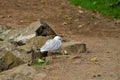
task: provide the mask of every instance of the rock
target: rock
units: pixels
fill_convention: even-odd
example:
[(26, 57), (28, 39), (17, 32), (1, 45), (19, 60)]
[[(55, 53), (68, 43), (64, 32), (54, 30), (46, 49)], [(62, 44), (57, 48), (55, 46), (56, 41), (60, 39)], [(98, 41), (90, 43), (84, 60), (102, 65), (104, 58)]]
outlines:
[(116, 20), (115, 23), (116, 24), (120, 24), (120, 20)]
[(14, 75), (14, 80), (34, 80), (32, 78), (28, 77), (25, 75), (18, 73)]
[(25, 49), (20, 49), (18, 48), (14, 45), (6, 41), (2, 41), (1, 43), (0, 41), (0, 56), (1, 58), (5, 56), (5, 53), (9, 53), (7, 52), (11, 53), (22, 60), (24, 62), (29, 62), (32, 58), (31, 59), (32, 55), (31, 54), (27, 54), (27, 51), (23, 50)]
[(84, 13), (82, 10), (77, 11), (81, 14)]
[(31, 55), (30, 54), (26, 54), (28, 53), (23, 50), (17, 49), (16, 46), (15, 46), (10, 43), (6, 41), (0, 41), (0, 72), (14, 67), (19, 65), (25, 62), (27, 62), (31, 60)]
[[(0, 62), (0, 71), (6, 70), (13, 67), (20, 65), (23, 63), (27, 63), (32, 60), (32, 54), (27, 54), (27, 52), (21, 49), (17, 49), (17, 48), (11, 51), (8, 51), (4, 50), (0, 52), (0, 58), (2, 58), (2, 60)], [(8, 55), (8, 53), (9, 53), (9, 54)], [(22, 62), (22, 63), (21, 64), (21, 62)]]
[(49, 35), (48, 37), (37, 36), (37, 37), (32, 38), (26, 42), (26, 45), (20, 46), (19, 46), (16, 48), (22, 49), (28, 52), (29, 51), (31, 51), (31, 48), (34, 47), (34, 49), (38, 49), (39, 48), (49, 39), (50, 39)]
[(69, 41), (71, 42), (64, 42), (62, 46), (62, 50), (64, 51), (64, 50), (68, 53), (82, 53), (86, 52), (86, 44), (74, 41)]
[[(28, 40), (26, 45), (18, 46), (13, 45), (10, 43), (6, 41), (4, 41), (0, 42), (0, 57), (2, 57), (6, 54), (4, 53), (7, 53), (8, 51), (17, 57), (22, 60), (22, 61), (27, 63), (33, 59), (35, 59), (39, 57), (40, 53), (39, 54), (37, 49), (41, 47), (48, 39), (50, 39), (49, 35), (48, 37), (37, 36), (37, 37), (32, 38), (29, 40)], [(33, 51), (31, 55), (31, 53), (29, 54), (26, 52), (30, 52), (33, 47), (34, 47), (34, 53)]]
[(54, 35), (52, 36), (56, 35), (56, 34), (49, 25), (44, 22), (40, 21), (36, 21), (32, 23), (28, 26), (28, 27), (24, 29), (24, 31), (23, 35), (28, 35), (36, 33), (36, 36), (50, 36)]
[(10, 52), (14, 53), (12, 54), (19, 58), (24, 62), (26, 63), (32, 60), (32, 55), (27, 53), (27, 51), (24, 51), (26, 50), (16, 48), (16, 49)]
[[(16, 47), (10, 43), (6, 41), (2, 41), (2, 42), (0, 42), (0, 56), (4, 54), (3, 51), (12, 51)], [(3, 54), (2, 53), (3, 53)]]
[(7, 41), (8, 41), (13, 38), (16, 37), (18, 37), (16, 36), (20, 34), (18, 33), (22, 30), (16, 30), (13, 28), (8, 27), (10, 26), (0, 25), (0, 39)]
[(3, 40), (8, 41), (9, 41), (15, 45), (19, 45), (20, 46), (26, 44), (27, 41), (32, 38), (36, 36), (52, 36), (52, 37), (57, 35), (48, 24), (45, 23), (40, 21), (36, 21), (32, 23), (28, 26), (28, 27), (20, 29), (15, 29), (7, 27), (9, 26), (0, 25), (0, 41), (5, 41)]
[(9, 27), (4, 25), (0, 25), (0, 33), (4, 33), (6, 31), (10, 29)]
[(24, 36), (22, 34), (13, 40), (16, 42), (16, 44), (20, 46), (26, 44), (27, 40), (28, 40), (36, 36), (35, 32), (34, 34), (32, 34)]
[(10, 41), (19, 36), (22, 30), (18, 29), (15, 29), (8, 26), (2, 25), (0, 25), (0, 41)]
[(0, 35), (0, 41), (4, 41), (4, 37), (6, 37), (4, 35)]
[(5, 55), (2, 59), (2, 60), (7, 68), (8, 69), (10, 69), (16, 66), (20, 65), (24, 63), (23, 61), (12, 54), (13, 53), (8, 52), (6, 53), (5, 54)]
[[(40, 57), (42, 54), (41, 55), (38, 49), (42, 46), (43, 46), (44, 43), (49, 39), (50, 39), (49, 35), (48, 37), (36, 36), (38, 37), (35, 37), (27, 41), (26, 45), (20, 46), (17, 47), (17, 48), (25, 51), (29, 53), (28, 56), (29, 54), (28, 59), (27, 56), (26, 56), (25, 60), (27, 58), (27, 60), (27, 61), (37, 59), (35, 58), (40, 58)], [(31, 58), (31, 59), (30, 60), (30, 58)]]
[(0, 41), (4, 41), (4, 40), (6, 36), (10, 31), (10, 28), (9, 27), (4, 25), (0, 25)]
[(9, 70), (4, 71), (0, 73), (0, 80), (33, 80), (33, 79), (38, 73), (35, 68), (28, 66), (26, 64), (22, 64), (24, 65), (21, 65), (17, 67), (13, 68)]
[(47, 75), (47, 74), (43, 72), (41, 73), (40, 73), (34, 76), (33, 80), (44, 80), (44, 79)]
[(36, 36), (52, 36), (52, 37), (57, 35), (48, 24), (45, 23), (40, 21), (36, 21), (32, 23), (26, 28), (25, 28), (22, 30), (21, 31), (20, 35), (18, 37), (14, 38), (14, 41), (18, 43), (18, 45), (22, 45), (26, 43), (27, 41), (28, 40)]
[(9, 41), (10, 42), (14, 40), (14, 38), (18, 37), (19, 35), (20, 37), (21, 31), (21, 30), (11, 28), (10, 32), (8, 32), (10, 33), (6, 35), (5, 40), (5, 41)]
[(0, 80), (15, 80), (11, 77), (13, 76), (9, 76), (5, 75), (7, 76), (3, 75), (1, 77), (0, 75)]
[(0, 60), (0, 72), (1, 72), (7, 69), (7, 66), (5, 64), (2, 60), (1, 58)]

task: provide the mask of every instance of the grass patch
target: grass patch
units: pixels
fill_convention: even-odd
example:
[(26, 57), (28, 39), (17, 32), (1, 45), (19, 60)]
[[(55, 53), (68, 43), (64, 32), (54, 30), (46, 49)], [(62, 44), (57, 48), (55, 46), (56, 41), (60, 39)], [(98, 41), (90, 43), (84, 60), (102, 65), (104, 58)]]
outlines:
[(103, 15), (110, 16), (117, 19), (120, 19), (120, 0), (67, 0), (71, 2), (70, 3), (77, 5), (75, 6), (80, 6), (87, 9), (99, 12), (103, 14)]
[(36, 59), (32, 61), (31, 66), (38, 67), (42, 66), (49, 65), (49, 61), (45, 61), (41, 59)]

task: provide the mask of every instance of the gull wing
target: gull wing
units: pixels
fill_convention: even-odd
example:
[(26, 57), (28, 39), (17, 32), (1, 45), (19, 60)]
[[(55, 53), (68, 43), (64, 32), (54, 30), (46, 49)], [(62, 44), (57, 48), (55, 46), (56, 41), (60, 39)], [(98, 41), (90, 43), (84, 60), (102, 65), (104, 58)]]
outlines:
[(61, 41), (60, 40), (56, 40), (52, 39), (53, 40), (49, 40), (40, 48), (41, 52), (46, 51), (54, 51), (58, 50), (61, 46)]

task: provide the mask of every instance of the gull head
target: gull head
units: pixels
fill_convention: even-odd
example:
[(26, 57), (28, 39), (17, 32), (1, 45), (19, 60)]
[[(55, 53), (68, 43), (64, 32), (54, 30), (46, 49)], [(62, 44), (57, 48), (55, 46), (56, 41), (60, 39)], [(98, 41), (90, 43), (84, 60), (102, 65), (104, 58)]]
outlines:
[(62, 41), (62, 38), (59, 36), (55, 36), (54, 38), (55, 40), (59, 40)]

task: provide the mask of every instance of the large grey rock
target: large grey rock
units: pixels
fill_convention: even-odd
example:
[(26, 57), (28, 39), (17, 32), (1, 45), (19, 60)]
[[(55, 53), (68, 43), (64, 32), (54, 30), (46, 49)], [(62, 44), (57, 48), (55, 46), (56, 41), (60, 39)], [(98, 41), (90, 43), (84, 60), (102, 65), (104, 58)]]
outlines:
[(0, 25), (0, 41), (8, 41), (13, 39), (19, 36), (20, 35), (22, 30), (19, 29), (15, 29), (5, 25)]
[(0, 44), (0, 58), (4, 57), (7, 52), (9, 52), (13, 54), (15, 56), (19, 58), (24, 62), (28, 62), (32, 59), (32, 55), (31, 54), (27, 54), (27, 53), (28, 52), (23, 49), (18, 48), (14, 45), (13, 45), (10, 43), (6, 41), (1, 41)]
[(5, 53), (5, 54), (1, 59), (1, 64), (0, 65), (3, 65), (5, 67), (1, 70), (5, 70), (10, 69), (16, 66), (20, 65), (24, 63), (23, 60), (22, 60), (19, 58), (15, 56), (10, 52), (9, 52)]
[[(37, 70), (36, 72), (36, 69), (32, 67), (28, 66), (25, 64), (19, 66), (6, 71), (1, 72), (0, 75), (0, 80), (37, 80), (41, 80), (41, 78), (39, 79), (40, 76), (44, 77), (44, 73), (42, 76), (42, 72), (40, 75), (40, 72), (39, 74)], [(37, 79), (37, 75), (38, 73), (39, 77)], [(34, 78), (35, 78), (36, 79), (34, 79)]]
[(28, 26), (29, 27), (18, 29), (14, 29), (4, 25), (0, 25), (0, 41), (5, 41), (3, 40), (8, 41), (9, 41), (14, 44), (17, 45), (21, 45), (26, 44), (27, 41), (32, 38), (36, 36), (52, 36), (52, 37), (57, 35), (52, 29), (49, 25), (44, 22), (40, 21), (36, 21), (32, 23)]
[(26, 52), (30, 54), (26, 54), (29, 55), (28, 57), (27, 59), (27, 56), (26, 56), (25, 60), (26, 58), (28, 62), (30, 59), (28, 59), (29, 58), (31, 58), (32, 61), (34, 59), (39, 58), (40, 54), (38, 50), (36, 49), (39, 49), (42, 45), (43, 47), (43, 45), (47, 40), (51, 38), (52, 37), (47, 36), (49, 37), (36, 36), (38, 37), (31, 38), (31, 39), (27, 41), (26, 45), (19, 46), (17, 47), (18, 49), (26, 51)]
[(62, 49), (63, 53), (67, 54), (68, 53), (85, 53), (86, 51), (86, 44), (75, 41), (70, 41), (68, 42), (64, 42), (62, 46)]
[(22, 45), (26, 44), (27, 40), (28, 40), (36, 36), (36, 33), (32, 34), (31, 34), (24, 36), (26, 35), (22, 35), (22, 34), (15, 38), (14, 41), (17, 45)]
[(28, 40), (36, 36), (56, 36), (57, 35), (48, 24), (45, 23), (40, 21), (36, 21), (32, 23), (27, 27), (22, 30), (20, 35), (18, 37), (14, 38), (14, 41), (22, 44), (25, 44), (27, 41)]
[(10, 52), (5, 53), (5, 56), (3, 58), (3, 62), (7, 65), (9, 69), (22, 64), (24, 63), (23, 60), (17, 57)]
[(27, 53), (28, 52), (22, 49), (17, 48), (14, 50), (10, 52), (14, 53), (12, 54), (19, 58), (24, 62), (26, 63), (30, 61), (31, 61), (32, 57), (32, 55)]
[[(0, 41), (0, 59), (4, 57), (5, 55), (5, 53), (10, 52), (12, 52), (15, 48), (15, 46), (10, 43), (6, 41)], [(1, 61), (2, 63), (0, 63), (0, 65), (3, 63), (3, 61)], [(4, 66), (4, 65), (3, 64), (3, 66)]]
[(28, 35), (36, 33), (36, 36), (49, 36), (56, 35), (56, 34), (49, 25), (44, 22), (40, 21), (36, 21), (32, 23), (26, 28), (25, 29), (25, 35)]
[(32, 38), (26, 42), (26, 45), (20, 46), (19, 46), (16, 48), (22, 49), (26, 51), (30, 51), (32, 47), (36, 48), (37, 49), (41, 47), (47, 40), (51, 38), (51, 37), (48, 36), (48, 37), (37, 36), (37, 37)]

